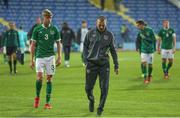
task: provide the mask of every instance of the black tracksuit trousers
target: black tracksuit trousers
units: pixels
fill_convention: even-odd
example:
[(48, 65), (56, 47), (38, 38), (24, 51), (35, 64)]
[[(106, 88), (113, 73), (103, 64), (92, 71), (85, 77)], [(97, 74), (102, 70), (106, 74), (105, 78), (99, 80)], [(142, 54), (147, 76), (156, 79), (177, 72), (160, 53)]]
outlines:
[(85, 88), (87, 95), (87, 96), (90, 101), (94, 101), (93, 90), (97, 77), (98, 75), (99, 77), (99, 85), (101, 90), (101, 94), (100, 98), (99, 107), (97, 107), (103, 110), (106, 100), (108, 92), (109, 82), (109, 73), (110, 71), (109, 60), (104, 60), (102, 61), (89, 61), (87, 62), (86, 71), (86, 77)]
[(69, 61), (70, 60), (70, 56), (71, 46), (63, 46), (64, 54), (65, 56), (64, 57), (65, 61)]

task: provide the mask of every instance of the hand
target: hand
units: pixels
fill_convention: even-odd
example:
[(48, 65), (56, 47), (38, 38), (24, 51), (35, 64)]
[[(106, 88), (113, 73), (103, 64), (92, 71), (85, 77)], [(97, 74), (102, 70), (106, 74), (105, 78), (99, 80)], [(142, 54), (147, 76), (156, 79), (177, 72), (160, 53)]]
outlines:
[(58, 57), (56, 61), (56, 66), (59, 66), (61, 63), (61, 57)]
[(30, 64), (31, 69), (34, 69), (35, 65), (35, 63), (33, 59)]
[(157, 51), (158, 54), (161, 54), (161, 50), (159, 48)]
[(173, 49), (172, 53), (174, 54), (176, 51), (176, 49)]
[(3, 47), (3, 54), (6, 54), (6, 47)]
[(115, 69), (114, 71), (116, 74), (117, 76), (119, 72), (119, 69)]

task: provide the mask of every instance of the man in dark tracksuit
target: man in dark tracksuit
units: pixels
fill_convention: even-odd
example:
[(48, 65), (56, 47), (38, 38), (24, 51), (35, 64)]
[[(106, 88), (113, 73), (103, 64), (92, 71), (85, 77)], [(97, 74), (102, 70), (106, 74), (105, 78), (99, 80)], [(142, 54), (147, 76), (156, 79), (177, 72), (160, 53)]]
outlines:
[(64, 55), (65, 59), (65, 66), (67, 67), (71, 66), (69, 65), (70, 55), (70, 51), (72, 43), (72, 39), (73, 41), (75, 39), (75, 35), (73, 31), (68, 25), (66, 22), (64, 22), (60, 33), (62, 43), (63, 47), (64, 54), (65, 56)]
[(94, 111), (94, 102), (93, 89), (98, 75), (99, 77), (101, 91), (100, 102), (97, 110), (97, 114), (99, 117), (102, 113), (106, 99), (108, 93), (109, 79), (110, 66), (109, 63), (109, 55), (108, 57), (109, 50), (110, 50), (113, 60), (115, 66), (113, 67), (117, 75), (118, 73), (118, 59), (114, 44), (114, 38), (112, 33), (106, 29), (106, 18), (103, 16), (99, 16), (96, 22), (96, 28), (89, 31), (85, 37), (84, 46), (83, 52), (86, 66), (86, 77), (85, 88), (89, 102), (89, 111), (92, 112)]
[(16, 54), (17, 49), (20, 47), (19, 37), (18, 33), (15, 29), (15, 23), (12, 22), (10, 23), (9, 24), (10, 29), (7, 31), (6, 32), (4, 38), (5, 44), (4, 44), (6, 48), (6, 53), (8, 57), (8, 61), (10, 70), (10, 74), (12, 74), (12, 62), (13, 60), (14, 70), (14, 74), (18, 73), (17, 72), (16, 69), (16, 65), (17, 61)]

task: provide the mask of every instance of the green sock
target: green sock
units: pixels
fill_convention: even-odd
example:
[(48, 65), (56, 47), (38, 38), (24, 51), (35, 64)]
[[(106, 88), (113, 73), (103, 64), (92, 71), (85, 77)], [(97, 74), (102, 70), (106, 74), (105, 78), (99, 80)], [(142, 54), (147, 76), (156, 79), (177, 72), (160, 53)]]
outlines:
[(42, 87), (42, 80), (36, 80), (36, 96), (39, 97), (40, 96), (40, 92)]
[(173, 63), (171, 62), (169, 62), (167, 68), (167, 72), (168, 72), (170, 68), (171, 68)]
[(12, 71), (12, 62), (10, 61), (8, 61), (9, 66), (10, 70), (11, 73)]
[(144, 79), (146, 79), (147, 75), (147, 69), (146, 65), (142, 64), (142, 70), (144, 75)]
[(164, 73), (166, 73), (167, 69), (166, 71), (166, 62), (162, 62), (162, 68)]
[(141, 62), (141, 71), (143, 74), (143, 64)]
[(8, 61), (6, 54), (3, 55), (4, 59), (4, 63), (7, 63)]
[(152, 69), (152, 64), (149, 64), (148, 67), (148, 76), (151, 76), (153, 68)]
[(52, 88), (52, 82), (47, 82), (46, 95), (46, 103), (49, 103), (50, 101), (51, 94)]

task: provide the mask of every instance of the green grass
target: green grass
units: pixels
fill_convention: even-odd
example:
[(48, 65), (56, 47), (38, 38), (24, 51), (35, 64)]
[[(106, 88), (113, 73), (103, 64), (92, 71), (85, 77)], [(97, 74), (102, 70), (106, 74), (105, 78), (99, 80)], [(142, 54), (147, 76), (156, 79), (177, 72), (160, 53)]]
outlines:
[[(56, 74), (53, 81), (53, 89), (51, 102), (52, 102), (53, 109), (49, 110), (44, 110), (43, 107), (45, 103), (45, 91), (46, 87), (45, 82), (46, 82), (45, 78), (44, 81), (41, 93), (41, 101), (40, 106), (37, 110), (33, 108), (33, 101), (35, 94), (35, 85), (36, 75), (35, 71), (29, 68), (29, 55), (25, 56), (27, 60), (25, 66), (18, 65), (18, 74), (14, 76), (15, 75), (9, 75), (9, 69), (7, 64), (3, 64), (3, 59), (1, 54), (0, 61), (0, 116), (14, 116), (18, 117), (22, 116), (26, 117), (33, 116), (40, 116), (49, 117), (53, 116), (62, 117), (70, 116), (79, 117), (96, 117), (96, 109), (99, 103), (100, 91), (99, 86), (97, 81), (94, 91), (95, 99), (95, 112), (91, 114), (88, 110), (88, 100), (87, 100), (84, 88), (85, 76), (84, 68), (81, 63), (80, 54), (78, 53), (71, 53), (71, 68), (65, 68), (63, 64), (57, 69)], [(161, 60), (160, 55), (155, 54), (154, 62), (153, 79), (152, 83), (148, 85), (143, 85), (143, 79), (139, 77), (141, 76), (140, 65), (140, 57), (138, 53), (134, 52), (124, 52), (120, 51), (119, 54), (119, 58), (120, 68), (119, 75), (115, 75), (113, 71), (113, 64), (111, 59), (111, 71), (109, 92), (105, 107), (103, 114), (104, 117), (111, 117), (115, 116), (122, 117), (130, 117), (134, 116), (139, 117), (139, 116), (146, 117), (154, 117), (172, 116), (170, 117), (180, 116), (180, 76), (179, 72), (180, 68), (180, 51), (177, 51), (175, 57), (175, 63), (172, 68), (170, 72), (171, 75), (170, 80), (162, 80), (163, 75), (161, 67)]]

